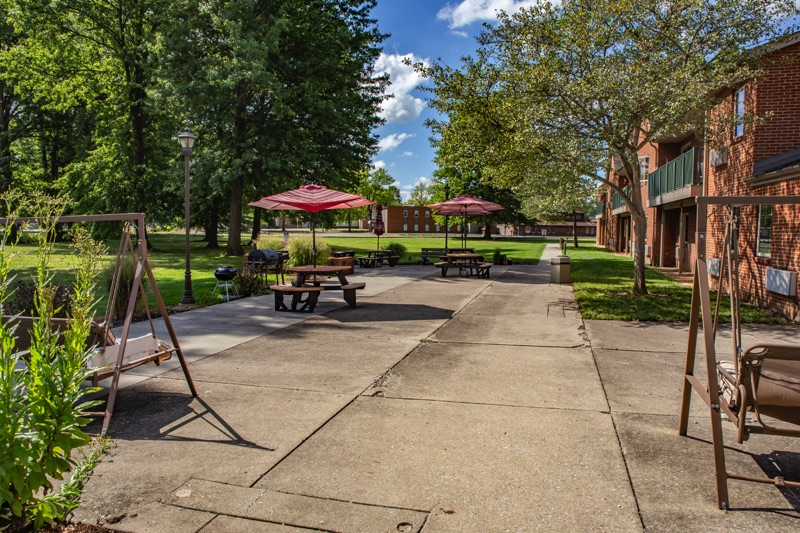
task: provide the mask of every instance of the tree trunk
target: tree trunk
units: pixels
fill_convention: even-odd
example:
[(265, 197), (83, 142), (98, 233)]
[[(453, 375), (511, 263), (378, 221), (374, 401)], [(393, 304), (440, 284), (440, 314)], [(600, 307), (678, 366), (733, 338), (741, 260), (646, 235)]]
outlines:
[(579, 248), (577, 232), (577, 211), (573, 210), (573, 233), (574, 247), (575, 249)]
[[(226, 256), (242, 256), (244, 252), (241, 243), (244, 178), (244, 170), (240, 168), (231, 183), (230, 216), (228, 240), (226, 250)], [(237, 151), (237, 155), (241, 160), (241, 152), (246, 133), (246, 125), (245, 118), (247, 109), (247, 96), (241, 90), (238, 94), (235, 113), (233, 138)]]
[(211, 219), (205, 229), (205, 235), (207, 244), (205, 248), (212, 249), (217, 249), (220, 247), (218, 238), (219, 216), (219, 205), (221, 202), (220, 198), (215, 198), (211, 212)]
[(483, 238), (486, 239), (491, 239), (491, 225), (487, 222), (484, 226), (484, 233)]
[(646, 220), (644, 216), (634, 214), (633, 219), (633, 227), (635, 239), (634, 248), (634, 294), (643, 295), (647, 294), (645, 275), (645, 267), (646, 263), (645, 252), (646, 226)]
[(0, 103), (0, 193), (10, 189), (13, 179), (12, 154), (12, 140), (10, 135), (12, 115), (13, 98), (11, 91), (4, 84), (0, 86), (0, 96), (2, 96)]
[(260, 235), (261, 227), (261, 215), (262, 211), (259, 207), (254, 210), (253, 225), (251, 235), (251, 242), (257, 242)]

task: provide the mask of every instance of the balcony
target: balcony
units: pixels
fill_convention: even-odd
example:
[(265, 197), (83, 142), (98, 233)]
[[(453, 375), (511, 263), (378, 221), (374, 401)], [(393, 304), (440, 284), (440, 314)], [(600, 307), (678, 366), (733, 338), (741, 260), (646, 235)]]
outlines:
[(648, 174), (648, 207), (653, 207), (697, 196), (702, 195), (701, 174), (698, 170), (698, 162), (696, 156), (696, 150), (692, 149), (654, 171)]
[[(612, 200), (612, 214), (615, 215), (628, 211), (627, 205), (625, 203), (621, 194), (616, 192), (612, 192), (611, 196)], [(625, 190), (628, 195), (630, 192), (630, 188), (628, 185)]]
[(606, 202), (601, 200), (597, 202), (595, 212), (596, 210), (596, 218), (599, 219), (604, 217), (606, 208)]

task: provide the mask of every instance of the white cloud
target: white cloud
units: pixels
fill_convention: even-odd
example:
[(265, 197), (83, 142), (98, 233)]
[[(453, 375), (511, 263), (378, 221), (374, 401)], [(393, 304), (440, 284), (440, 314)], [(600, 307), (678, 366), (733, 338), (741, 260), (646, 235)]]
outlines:
[(402, 156), (407, 157), (411, 157), (415, 154), (413, 152), (409, 151), (404, 151), (402, 154)]
[(426, 79), (418, 74), (411, 65), (404, 64), (405, 59), (415, 63), (419, 62), (428, 63), (425, 59), (419, 58), (412, 54), (389, 54), (381, 53), (375, 65), (376, 74), (389, 74), (391, 85), (387, 89), (393, 96), (382, 102), (382, 107), (380, 115), (388, 123), (408, 123), (418, 118), (425, 106), (425, 102), (421, 99), (412, 96), (411, 92)]
[(405, 141), (415, 136), (415, 134), (403, 133), (398, 134), (391, 134), (381, 139), (378, 144), (379, 152), (390, 151), (394, 150), (401, 144)]
[(384, 168), (387, 166), (386, 165), (385, 161), (381, 160), (377, 160), (372, 163), (373, 168), (378, 169)]
[(461, 0), (458, 4), (454, 5), (449, 3), (437, 13), (437, 19), (448, 21), (451, 29), (464, 27), (474, 22), (495, 20), (497, 16), (497, 11), (501, 10), (511, 14), (517, 12), (520, 8), (532, 6), (538, 4), (540, 0)]

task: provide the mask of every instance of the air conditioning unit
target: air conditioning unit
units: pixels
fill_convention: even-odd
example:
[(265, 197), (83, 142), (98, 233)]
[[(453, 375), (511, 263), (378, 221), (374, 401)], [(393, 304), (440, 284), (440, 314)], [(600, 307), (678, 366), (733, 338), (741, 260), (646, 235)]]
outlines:
[(772, 292), (786, 296), (795, 296), (797, 292), (797, 279), (798, 273), (795, 271), (786, 271), (767, 267), (766, 272), (766, 290)]
[(715, 150), (711, 150), (709, 154), (709, 163), (711, 167), (715, 167), (727, 164), (728, 160), (728, 151), (726, 147), (721, 147)]
[(707, 263), (707, 269), (709, 274), (715, 277), (720, 277), (720, 267), (721, 263), (719, 258), (708, 258)]

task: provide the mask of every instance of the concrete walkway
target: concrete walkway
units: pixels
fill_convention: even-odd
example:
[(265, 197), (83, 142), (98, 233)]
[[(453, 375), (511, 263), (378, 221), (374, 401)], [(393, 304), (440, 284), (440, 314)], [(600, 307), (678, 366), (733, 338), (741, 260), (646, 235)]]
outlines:
[[(134, 532), (240, 532), (341, 531), (345, 532), (656, 531), (790, 531), (800, 527), (798, 494), (768, 486), (730, 482), (732, 513), (716, 510), (708, 415), (699, 398), (694, 399), (689, 439), (676, 435), (687, 325), (582, 321), (569, 286), (549, 284), (549, 257), (558, 251), (551, 244), (539, 266), (492, 267), (491, 279), (441, 277), (431, 266), (356, 270), (355, 280), (368, 282), (355, 310), (330, 295), (312, 316), (273, 312), (271, 296), (241, 300), (175, 316), (173, 320), (201, 397), (192, 400), (179, 369), (149, 367), (126, 375), (128, 387), (120, 393), (110, 431), (115, 443), (88, 483), (77, 519)], [(757, 437), (737, 447), (728, 425), (729, 463), (739, 471), (757, 473), (764, 468), (782, 468), (800, 478), (798, 440)], [(800, 339), (796, 326), (747, 330), (750, 339)]]

